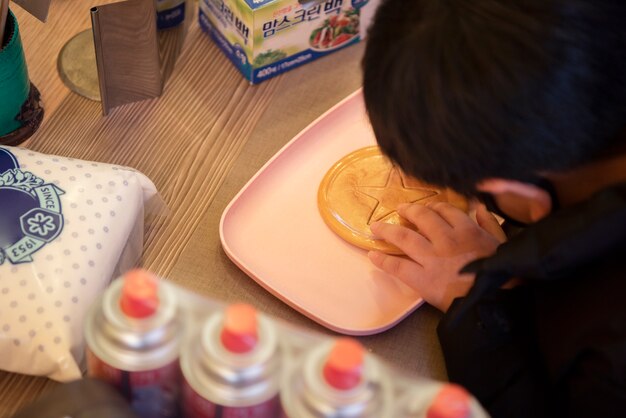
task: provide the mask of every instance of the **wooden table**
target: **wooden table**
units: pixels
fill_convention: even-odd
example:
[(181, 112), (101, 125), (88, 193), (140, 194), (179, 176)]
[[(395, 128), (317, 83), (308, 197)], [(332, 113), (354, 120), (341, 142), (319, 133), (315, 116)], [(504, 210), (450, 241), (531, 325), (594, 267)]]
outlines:
[[(255, 86), (249, 85), (199, 27), (194, 19), (175, 68), (165, 87), (163, 97), (117, 108), (107, 117), (102, 116), (100, 104), (78, 96), (65, 87), (57, 74), (56, 61), (61, 47), (76, 33), (90, 27), (89, 8), (107, 0), (54, 0), (47, 24), (41, 23), (13, 4), (19, 22), (31, 79), (42, 93), (46, 113), (41, 129), (23, 146), (40, 152), (134, 167), (149, 176), (159, 189), (170, 210), (169, 215), (158, 227), (146, 230), (143, 266), (205, 296), (225, 301), (242, 301), (251, 303), (267, 313), (312, 330), (332, 334), (275, 298), (235, 266), (222, 250), (218, 232), (219, 219), (226, 205), (263, 164), (287, 142), (321, 114), (361, 86), (360, 61), (364, 49), (361, 43)], [(411, 373), (439, 379), (447, 378), (435, 329), (441, 314), (429, 306), (422, 306), (398, 325), (384, 333), (359, 339), (370, 351)], [(46, 379), (0, 372), (0, 416), (5, 417), (57, 384)]]

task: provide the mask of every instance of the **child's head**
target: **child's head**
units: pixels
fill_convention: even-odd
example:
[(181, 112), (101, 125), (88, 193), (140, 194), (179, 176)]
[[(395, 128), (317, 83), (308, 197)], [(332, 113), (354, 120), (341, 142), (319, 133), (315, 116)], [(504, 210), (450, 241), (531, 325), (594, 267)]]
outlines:
[(527, 181), (538, 173), (561, 171), (591, 159), (611, 146), (626, 123), (626, 0), (383, 0), (369, 33), (363, 64), (365, 103), (379, 144), (384, 152), (406, 172), (424, 180), (469, 194), (476, 193), (475, 185), (483, 179), (500, 178)]

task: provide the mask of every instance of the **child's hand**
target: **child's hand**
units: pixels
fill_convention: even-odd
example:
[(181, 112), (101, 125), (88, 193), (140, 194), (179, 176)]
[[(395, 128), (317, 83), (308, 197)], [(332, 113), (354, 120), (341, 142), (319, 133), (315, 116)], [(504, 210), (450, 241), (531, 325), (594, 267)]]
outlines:
[(377, 222), (371, 225), (372, 232), (379, 238), (384, 239), (400, 248), (408, 257), (394, 256), (375, 251), (369, 251), (369, 258), (377, 267), (401, 280), (416, 290), (429, 303), (445, 313), (456, 297), (465, 296), (473, 284), (474, 274), (458, 274), (460, 269), (473, 260), (493, 254), (500, 243), (505, 241), (506, 237), (495, 217), (482, 205), (477, 208), (476, 217), (478, 224), (462, 211), (447, 203), (438, 202), (426, 206), (419, 204), (402, 205), (398, 209), (398, 213), (416, 226), (418, 232), (399, 225)]

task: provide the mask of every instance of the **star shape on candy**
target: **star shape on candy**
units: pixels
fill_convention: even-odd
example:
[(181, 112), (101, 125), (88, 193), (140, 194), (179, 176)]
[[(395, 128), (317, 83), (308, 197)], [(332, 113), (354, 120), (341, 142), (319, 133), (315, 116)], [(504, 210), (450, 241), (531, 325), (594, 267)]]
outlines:
[(388, 178), (384, 186), (356, 186), (356, 190), (361, 193), (377, 200), (377, 204), (372, 211), (368, 221), (368, 225), (384, 218), (395, 211), (398, 205), (406, 203), (413, 203), (438, 194), (437, 191), (421, 188), (406, 187), (404, 180), (398, 169), (394, 166), (390, 171)]

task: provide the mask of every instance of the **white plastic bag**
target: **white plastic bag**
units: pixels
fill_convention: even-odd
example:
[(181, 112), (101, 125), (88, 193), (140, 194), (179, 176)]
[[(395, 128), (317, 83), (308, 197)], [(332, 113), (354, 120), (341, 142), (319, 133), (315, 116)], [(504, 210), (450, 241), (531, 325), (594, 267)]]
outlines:
[(157, 194), (156, 188), (148, 178), (133, 169), (46, 155), (19, 148), (0, 147), (0, 369), (20, 373), (47, 376), (61, 382), (81, 377), (80, 365), (83, 361), (83, 320), (87, 309), (112, 279), (135, 264), (141, 255), (143, 244), (144, 205)]

